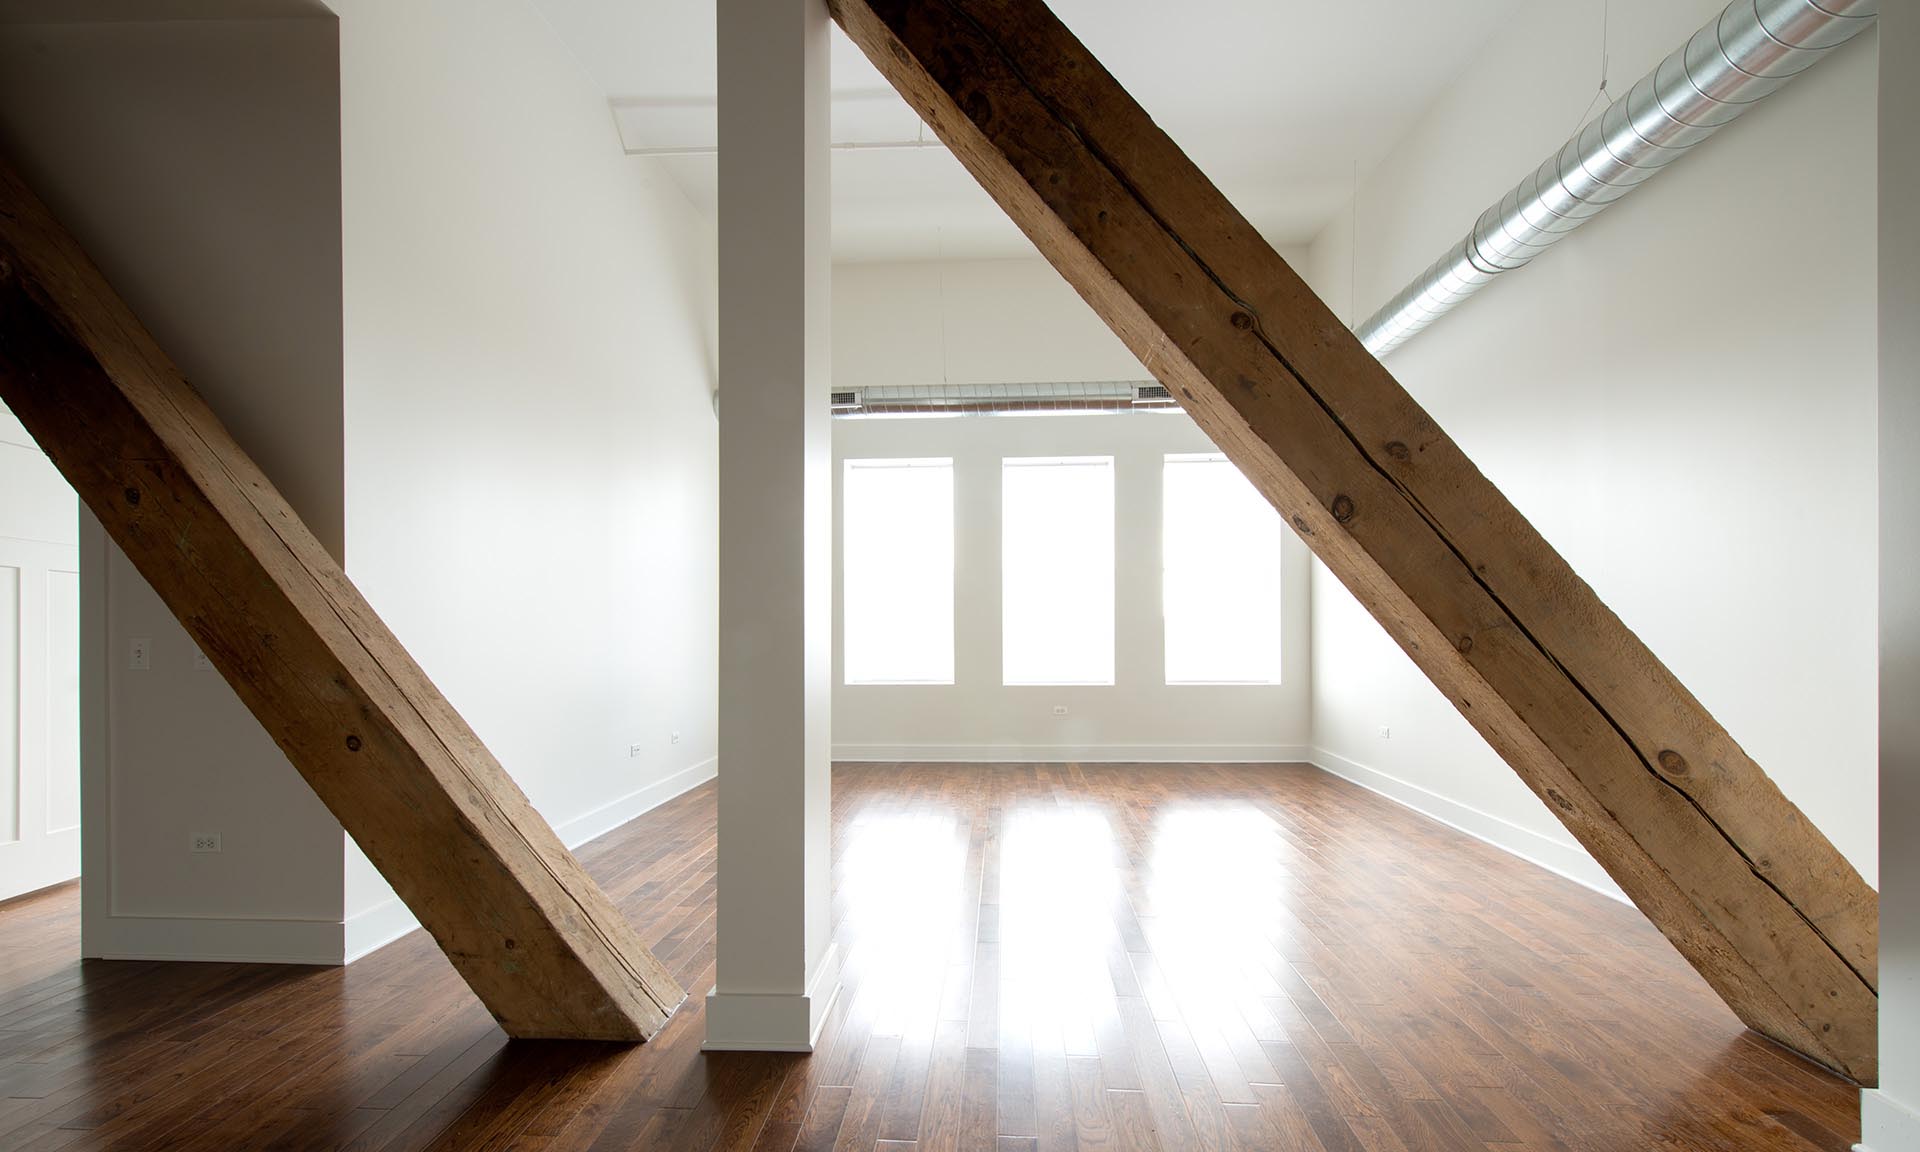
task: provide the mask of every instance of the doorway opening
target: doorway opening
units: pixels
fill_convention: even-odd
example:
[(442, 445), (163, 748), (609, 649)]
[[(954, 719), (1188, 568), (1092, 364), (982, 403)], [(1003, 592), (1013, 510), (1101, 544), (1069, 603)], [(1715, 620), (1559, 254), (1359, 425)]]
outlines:
[(80, 604), (77, 496), (12, 413), (0, 405), (0, 902), (78, 879), (81, 869)]

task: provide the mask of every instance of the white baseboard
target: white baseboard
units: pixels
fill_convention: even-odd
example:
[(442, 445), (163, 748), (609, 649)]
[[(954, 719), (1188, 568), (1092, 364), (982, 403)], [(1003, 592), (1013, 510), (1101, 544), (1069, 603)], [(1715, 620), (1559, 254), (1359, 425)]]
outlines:
[(1631, 903), (1627, 896), (1580, 846), (1548, 837), (1317, 746), (1311, 750), (1308, 758), (1315, 767), (1356, 784), (1506, 852), (1622, 903)]
[(1303, 745), (1171, 745), (1145, 744), (1067, 745), (963, 744), (834, 744), (831, 759), (840, 762), (929, 763), (975, 762), (994, 763), (1305, 763), (1310, 749)]
[(1884, 1090), (1871, 1089), (1861, 1092), (1862, 1126), (1862, 1140), (1855, 1148), (1856, 1152), (1920, 1152), (1920, 1111), (1887, 1095)]
[(420, 927), (417, 920), (399, 897), (391, 897), (379, 904), (349, 916), (343, 926), (343, 963), (350, 964)]
[(99, 936), (90, 942), (88, 953), (104, 959), (298, 964), (335, 966), (341, 963), (343, 926), (339, 921), (311, 920), (105, 915), (93, 925)]
[(704, 1051), (812, 1052), (825, 1021), (841, 991), (839, 942), (832, 942), (802, 994), (768, 994), (722, 993), (716, 988), (708, 992), (705, 1014), (706, 1032)]
[(71, 842), (49, 846), (46, 840), (12, 841), (3, 846), (17, 854), (6, 861), (6, 886), (0, 889), (0, 902), (32, 894), (78, 879), (80, 875), (80, 845), (79, 836), (63, 833), (64, 838)]
[[(570, 850), (606, 834), (658, 806), (716, 777), (717, 758), (710, 757), (554, 827), (557, 835)], [(419, 927), (417, 920), (398, 898), (393, 898), (349, 918), (345, 926), (345, 964), (353, 962)]]
[(614, 830), (642, 814), (716, 777), (717, 758), (710, 757), (581, 815), (554, 826), (556, 832), (570, 850)]

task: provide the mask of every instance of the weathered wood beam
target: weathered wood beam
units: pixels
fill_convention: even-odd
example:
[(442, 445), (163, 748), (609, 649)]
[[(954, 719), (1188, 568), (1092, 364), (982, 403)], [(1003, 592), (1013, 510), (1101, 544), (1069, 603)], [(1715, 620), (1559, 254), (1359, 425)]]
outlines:
[(0, 395), (292, 762), (431, 934), (504, 1029), (515, 1037), (643, 1041), (658, 1030), (685, 995), (476, 737), (65, 231), (9, 168), (0, 163)]
[(1875, 1079), (1877, 901), (1855, 870), (1361, 345), (1040, 0), (830, 0), (836, 19), (1034, 243), (1287, 518), (1294, 528), (1750, 1027), (1864, 1084)]

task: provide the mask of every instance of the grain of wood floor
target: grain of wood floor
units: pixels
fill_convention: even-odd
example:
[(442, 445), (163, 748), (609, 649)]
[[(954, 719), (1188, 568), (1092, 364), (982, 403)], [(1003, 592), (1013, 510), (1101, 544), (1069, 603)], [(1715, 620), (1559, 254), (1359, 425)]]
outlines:
[(846, 982), (814, 1056), (701, 1055), (701, 995), (712, 982), (714, 795), (709, 784), (586, 847), (580, 856), (694, 997), (648, 1046), (508, 1042), (420, 932), (344, 969), (78, 961), (77, 890), (70, 888), (0, 906), (0, 1149), (711, 1149), (881, 1152), (1262, 1149), (1338, 1152), (1702, 1149), (1842, 1152), (1858, 1134), (1852, 1088), (1745, 1031), (1640, 915), (1322, 773), (1299, 766), (1127, 766), (846, 765), (835, 770), (836, 917)]

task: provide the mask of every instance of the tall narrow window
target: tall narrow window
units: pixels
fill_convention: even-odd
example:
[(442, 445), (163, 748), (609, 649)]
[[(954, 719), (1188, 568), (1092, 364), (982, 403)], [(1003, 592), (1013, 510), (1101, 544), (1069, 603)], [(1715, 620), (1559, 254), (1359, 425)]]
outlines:
[(1113, 684), (1114, 675), (1114, 470), (1112, 457), (1007, 458), (1002, 467), (1002, 563), (1003, 679), (1006, 684)]
[(846, 460), (843, 479), (843, 673), (847, 684), (952, 684), (954, 677), (954, 500), (951, 458)]
[(1167, 684), (1275, 684), (1281, 681), (1281, 521), (1275, 509), (1225, 457), (1217, 455), (1170, 455), (1165, 458), (1163, 493), (1163, 604)]

